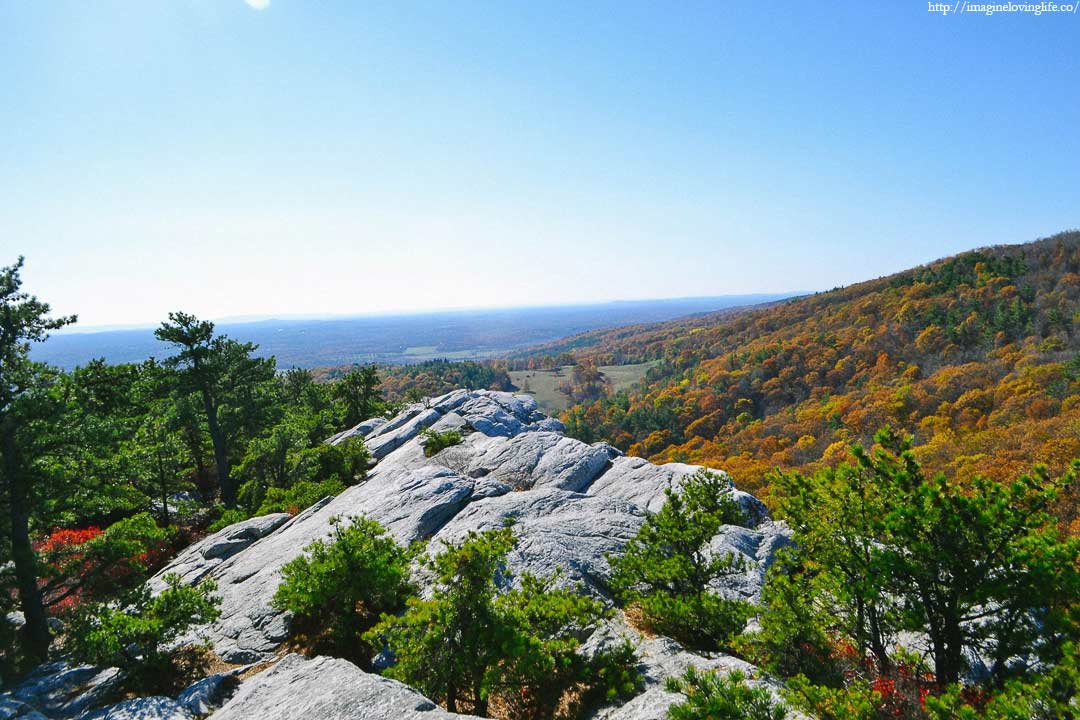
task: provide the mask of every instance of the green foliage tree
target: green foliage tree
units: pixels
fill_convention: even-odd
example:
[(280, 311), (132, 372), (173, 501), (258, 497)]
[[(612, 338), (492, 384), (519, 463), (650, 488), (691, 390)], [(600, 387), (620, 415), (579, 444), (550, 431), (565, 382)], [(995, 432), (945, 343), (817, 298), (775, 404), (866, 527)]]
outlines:
[(1051, 479), (1043, 466), (1007, 485), (977, 476), (963, 485), (942, 476), (926, 477), (911, 452), (911, 439), (886, 428), (875, 437), (881, 446), (874, 454), (856, 450), (858, 463), (872, 472), (890, 499), (889, 510), (881, 519), (879, 538), (889, 550), (886, 560), (889, 584), (903, 597), (905, 626), (928, 633), (938, 682), (956, 683), (965, 669), (964, 648), (977, 649), (992, 658), (991, 675), (999, 681), (1010, 672), (1010, 659), (1036, 652), (1048, 660), (1056, 660), (1062, 643), (1077, 636), (1079, 618), (1075, 600), (1080, 596), (1080, 539), (1062, 539), (1049, 510), (1061, 488), (1075, 481), (1080, 462), (1062, 480)]
[(307, 434), (307, 428), (301, 423), (290, 417), (277, 424), (264, 436), (251, 441), (241, 462), (236, 469), (237, 478), (253, 484), (257, 490), (252, 496), (253, 487), (248, 489), (248, 493), (256, 506), (268, 487), (286, 488), (303, 479), (310, 479), (301, 475), (302, 466), (298, 460), (302, 452), (310, 446)]
[(273, 428), (268, 435), (252, 441), (236, 471), (237, 477), (243, 480), (238, 499), (244, 511), (251, 516), (305, 508), (327, 495), (335, 495), (366, 477), (370, 456), (361, 437), (351, 438), (335, 446), (320, 442), (311, 446), (305, 417), (290, 413), (284, 420)]
[[(597, 600), (570, 589), (554, 587), (555, 578), (542, 579), (526, 574), (519, 579), (520, 586), (498, 596), (495, 605), (500, 621), (510, 628), (510, 642), (496, 674), (490, 677), (489, 696), (498, 697), (504, 715), (519, 718), (552, 718), (564, 704), (574, 705), (573, 710), (580, 711), (591, 704), (631, 697), (640, 686), (635, 653), (628, 641), (603, 649), (588, 659), (579, 653), (580, 640), (597, 621), (609, 614)], [(574, 688), (586, 688), (580, 697), (568, 698), (568, 692)]]
[(365, 420), (376, 416), (381, 409), (382, 399), (379, 390), (381, 381), (378, 370), (375, 365), (367, 365), (353, 369), (334, 384), (335, 396), (345, 405), (345, 426), (351, 427)]
[(835, 586), (836, 575), (804, 561), (804, 557), (784, 548), (779, 553), (772, 567), (768, 570), (759, 608), (760, 631), (737, 638), (738, 649), (760, 666), (783, 677), (805, 676), (818, 683), (834, 686), (842, 683), (842, 675), (833, 657), (835, 647), (836, 609), (835, 597), (841, 593)]
[(161, 524), (167, 526), (171, 524), (170, 495), (191, 486), (182, 481), (182, 474), (188, 465), (186, 450), (178, 425), (167, 402), (158, 401), (144, 417), (135, 435), (124, 450), (131, 461), (134, 484), (150, 497), (156, 498)]
[(1072, 720), (1080, 715), (1076, 700), (1080, 682), (1080, 666), (1076, 645), (1071, 643), (1063, 647), (1062, 661), (1047, 672), (1029, 679), (1012, 679), (984, 703), (971, 703), (971, 694), (961, 685), (948, 686), (941, 694), (927, 696), (925, 705), (929, 720)]
[(292, 368), (279, 375), (281, 390), (279, 402), (285, 406), (285, 419), (301, 418), (308, 433), (309, 445), (318, 445), (344, 425), (342, 410), (334, 401), (334, 388), (333, 384), (316, 382), (314, 375), (308, 369)]
[(383, 641), (398, 661), (387, 673), (422, 690), (453, 712), (463, 709), (486, 716), (493, 697), (525, 719), (551, 717), (571, 687), (581, 687), (609, 698), (626, 694), (636, 688), (633, 651), (624, 645), (586, 660), (578, 654), (580, 632), (605, 616), (601, 603), (567, 590), (554, 589), (550, 582), (523, 575), (519, 588), (500, 595), (498, 589), (505, 558), (516, 542), (511, 528), (469, 534), (461, 545), (447, 548), (428, 563), (437, 583), (431, 600), (410, 599), (407, 612), (400, 616), (386, 616), (367, 635), (371, 642)]
[(78, 661), (104, 667), (117, 667), (127, 672), (129, 687), (141, 691), (173, 691), (178, 680), (182, 681), (183, 673), (177, 665), (178, 653), (170, 650), (171, 644), (193, 627), (212, 622), (220, 616), (219, 601), (213, 594), (217, 587), (211, 582), (205, 582), (197, 587), (183, 586), (178, 576), (172, 575), (166, 578), (169, 587), (154, 597), (146, 585), (141, 586), (117, 602), (82, 606), (70, 620), (64, 648)]
[(390, 402), (404, 400), (414, 402), (425, 397), (436, 397), (459, 388), (511, 391), (515, 389), (504, 364), (498, 361), (452, 361), (444, 359), (435, 359), (412, 364), (382, 367), (380, 371), (382, 375), (381, 393)]
[[(990, 660), (990, 686), (999, 687), (1012, 675), (1030, 672), (1033, 657), (1050, 669), (1061, 661), (1065, 647), (1078, 636), (1078, 613), (1075, 599), (1080, 596), (1080, 539), (1061, 537), (1049, 510), (1061, 489), (1074, 482), (1079, 463), (1063, 478), (1053, 480), (1042, 466), (1008, 484), (976, 476), (959, 483), (939, 475), (927, 478), (911, 452), (911, 439), (886, 428), (877, 434), (878, 448), (871, 452), (855, 447), (855, 462), (834, 470), (822, 470), (812, 478), (777, 475), (781, 510), (795, 531), (795, 547), (768, 578), (762, 634), (775, 655), (788, 651), (808, 635), (822, 650), (827, 634), (856, 643), (858, 657), (869, 651), (877, 657), (879, 673), (890, 670), (889, 647), (875, 647), (870, 614), (876, 607), (881, 629), (914, 631), (928, 637), (937, 683), (956, 683), (965, 671), (964, 651), (973, 651)], [(813, 580), (803, 596), (790, 592), (793, 578)]]
[(669, 707), (667, 717), (671, 720), (783, 720), (787, 715), (787, 708), (773, 700), (767, 689), (747, 686), (745, 674), (737, 670), (729, 673), (703, 672), (692, 666), (680, 677), (667, 678), (666, 691), (684, 695), (686, 699)]
[(880, 711), (882, 699), (881, 694), (873, 689), (870, 682), (860, 677), (854, 678), (842, 686), (834, 687), (814, 684), (803, 675), (788, 680), (784, 695), (786, 700), (792, 705), (809, 713), (818, 720), (886, 720), (886, 716)]
[[(882, 670), (888, 668), (890, 647), (900, 624), (898, 603), (884, 581), (888, 573), (889, 551), (880, 542), (878, 526), (896, 500), (880, 482), (871, 463), (858, 462), (825, 469), (809, 477), (794, 473), (777, 472), (770, 479), (776, 490), (778, 512), (792, 525), (799, 550), (797, 554), (788, 553), (773, 578), (774, 583), (769, 593), (772, 611), (766, 618), (767, 631), (777, 642), (786, 629), (803, 634), (807, 628), (805, 624), (787, 622), (779, 613), (793, 612), (804, 616), (813, 606), (837, 619), (831, 625), (853, 640), (860, 653), (872, 652)], [(798, 578), (809, 587), (811, 579), (816, 583), (815, 589), (827, 591), (801, 597), (787, 592), (788, 605), (782, 606), (780, 596), (784, 579), (779, 573)], [(794, 650), (803, 638), (790, 638), (787, 651)]]
[(684, 479), (678, 491), (668, 488), (666, 502), (659, 512), (649, 517), (636, 536), (626, 547), (623, 555), (609, 558), (613, 569), (611, 587), (621, 602), (638, 608), (646, 626), (658, 632), (669, 635), (692, 647), (712, 650), (729, 644), (733, 635), (741, 631), (752, 612), (747, 603), (721, 597), (709, 588), (716, 580), (744, 571), (744, 563), (733, 554), (710, 553), (709, 543), (723, 525), (745, 523), (742, 511), (732, 498), (732, 487), (725, 477), (703, 469)]
[(128, 482), (129, 466), (120, 448), (133, 431), (134, 417), (141, 412), (135, 393), (140, 367), (131, 365), (111, 366), (101, 361), (94, 361), (69, 373), (55, 373), (48, 394), (38, 397), (50, 409), (51, 421), (36, 424), (32, 438), (37, 445), (33, 463), (38, 477), (34, 487), (35, 524), (41, 532), (52, 528), (102, 524), (144, 508), (148, 499)]
[(336, 520), (333, 535), (329, 541), (318, 540), (305, 548), (305, 553), (285, 565), (281, 572), (283, 581), (274, 595), (274, 606), (294, 612), (293, 635), (301, 635), (313, 649), (349, 659), (364, 668), (370, 667), (371, 647), (361, 636), (379, 621), (381, 614), (399, 612), (415, 590), (409, 579), (409, 566), (417, 550), (402, 548), (377, 521), (365, 518), (354, 518), (347, 522)]
[(198, 393), (202, 400), (204, 417), (212, 443), (222, 500), (227, 508), (235, 508), (237, 499), (237, 485), (230, 472), (230, 442), (246, 431), (251, 435), (257, 434), (266, 404), (265, 392), (262, 387), (274, 379), (274, 362), (270, 360), (252, 357), (255, 346), (249, 343), (240, 343), (223, 336), (215, 336), (213, 323), (176, 311), (154, 333), (158, 339), (176, 346), (179, 353), (166, 360), (166, 366), (178, 370), (183, 389)]
[(24, 651), (31, 660), (43, 660), (47, 653), (51, 641), (39, 585), (39, 570), (30, 535), (35, 498), (35, 483), (42, 477), (34, 461), (50, 438), (44, 430), (56, 421), (61, 408), (49, 392), (56, 374), (46, 366), (29, 359), (30, 343), (46, 340), (49, 332), (75, 322), (75, 316), (51, 318), (49, 305), (23, 291), (20, 273), (24, 261), (20, 256), (15, 264), (0, 269), (0, 480), (7, 507), (5, 527), (20, 606), (24, 615)]
[(513, 531), (506, 529), (481, 534), (471, 533), (461, 546), (447, 549), (429, 562), (437, 583), (436, 594), (432, 600), (411, 599), (406, 613), (400, 617), (386, 616), (367, 636), (374, 643), (382, 639), (397, 658), (397, 664), (387, 671), (389, 675), (414, 686), (455, 713), (464, 702), (474, 714), (487, 715), (489, 690), (498, 666), (512, 640), (510, 627), (501, 621), (495, 603), (497, 589), (495, 577), (514, 543)]
[[(329, 496), (336, 496), (345, 490), (345, 485), (335, 477), (320, 481), (300, 481), (287, 488), (281, 488), (271, 487), (266, 489), (254, 511), (251, 516), (259, 516), (275, 513), (286, 512), (294, 515), (303, 510), (313, 505), (320, 500)], [(241, 490), (241, 502), (245, 500), (243, 491), (249, 486), (245, 485)]]
[[(0, 626), (0, 685), (6, 687), (18, 677), (20, 666), (20, 648), (18, 640), (18, 634), (16, 626), (10, 622), (2, 622)], [(13, 568), (9, 562), (0, 568), (0, 617), (6, 618), (17, 609), (17, 595), (15, 589)]]
[(287, 488), (300, 481), (319, 481), (333, 478), (348, 486), (365, 478), (370, 457), (361, 437), (353, 437), (337, 445), (331, 445), (318, 441), (312, 444), (310, 423), (314, 420), (299, 413), (289, 413), (265, 435), (251, 441), (242, 460), (236, 468), (236, 477), (263, 488), (273, 487)]

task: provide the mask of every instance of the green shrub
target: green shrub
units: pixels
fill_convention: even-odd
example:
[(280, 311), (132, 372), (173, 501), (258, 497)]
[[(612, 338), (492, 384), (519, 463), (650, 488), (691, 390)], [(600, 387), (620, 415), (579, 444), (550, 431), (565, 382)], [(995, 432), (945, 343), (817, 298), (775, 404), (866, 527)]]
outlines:
[(371, 457), (361, 437), (354, 437), (336, 446), (319, 442), (311, 446), (309, 423), (293, 418), (285, 418), (266, 436), (252, 440), (244, 457), (235, 470), (235, 475), (241, 482), (238, 498), (240, 505), (253, 516), (282, 511), (295, 512), (328, 495), (336, 494), (365, 478)]
[(366, 637), (372, 643), (383, 641), (398, 660), (386, 673), (413, 686), (456, 713), (463, 701), (474, 714), (486, 714), (491, 682), (510, 639), (507, 626), (500, 622), (495, 605), (495, 575), (514, 543), (510, 529), (471, 534), (459, 548), (448, 548), (429, 562), (438, 584), (432, 600), (411, 599), (406, 613), (399, 617), (387, 615)]
[(421, 434), (423, 441), (424, 453), (426, 457), (431, 457), (446, 448), (460, 444), (463, 440), (462, 434), (456, 430), (449, 430), (440, 432), (429, 429), (425, 429)]
[(61, 611), (69, 609), (81, 602), (103, 600), (118, 595), (144, 581), (153, 562), (162, 560), (172, 533), (167, 529), (158, 527), (156, 520), (149, 513), (143, 512), (110, 524), (102, 533), (94, 529), (54, 531), (41, 546), (41, 568), (48, 581), (43, 590), (49, 606)]
[(8, 614), (18, 609), (17, 594), (14, 575), (14, 568), (12, 564), (6, 563), (0, 566), (0, 625), (0, 687), (7, 687), (19, 674), (22, 659), (19, 652), (18, 629), (14, 624), (6, 620)]
[(630, 641), (626, 640), (613, 647), (593, 656), (590, 663), (591, 687), (585, 701), (589, 705), (608, 703), (628, 700), (640, 692), (645, 684), (639, 669), (637, 653)]
[(318, 540), (305, 548), (305, 554), (286, 564), (281, 571), (283, 581), (276, 592), (273, 601), (275, 606), (294, 613), (293, 629), (295, 637), (301, 639), (313, 650), (346, 658), (365, 668), (370, 666), (371, 648), (361, 635), (379, 621), (380, 614), (399, 612), (414, 589), (409, 580), (409, 566), (416, 552), (402, 547), (378, 523), (367, 518), (354, 518), (349, 525), (335, 520), (334, 534), (329, 542)]
[(1011, 680), (1000, 690), (981, 703), (982, 709), (978, 709), (971, 704), (973, 694), (970, 688), (952, 684), (939, 695), (927, 697), (925, 705), (928, 717), (932, 720), (1069, 720), (1079, 717), (1078, 694), (1080, 690), (1080, 657), (1075, 643), (1068, 643), (1063, 647), (1061, 661), (1057, 665), (1029, 678)]
[(689, 647), (708, 650), (720, 648), (731, 648), (735, 636), (739, 634), (753, 615), (753, 608), (746, 602), (722, 597), (712, 592), (703, 592), (682, 596), (657, 591), (643, 594), (635, 604), (641, 612), (643, 624), (646, 628), (677, 639)]
[(294, 481), (308, 481), (315, 482), (330, 479), (340, 480), (346, 486), (352, 485), (366, 478), (368, 467), (371, 457), (362, 438), (352, 437), (338, 445), (330, 445), (323, 443), (303, 450), (296, 454), (294, 461), (295, 465)]
[(804, 676), (798, 676), (787, 681), (784, 696), (790, 704), (820, 720), (884, 720), (879, 710), (882, 700), (881, 694), (874, 689), (869, 681), (857, 678), (850, 679), (845, 685), (837, 688), (813, 684)]
[[(541, 579), (527, 574), (520, 577), (520, 587), (496, 597), (495, 606), (499, 620), (510, 627), (509, 635), (513, 640), (488, 691), (498, 697), (502, 715), (517, 718), (551, 718), (567, 702), (579, 710), (593, 703), (607, 702), (634, 695), (640, 686), (634, 649), (628, 641), (587, 659), (579, 654), (580, 640), (586, 630), (610, 614), (599, 601), (572, 590), (553, 587), (554, 579)], [(579, 696), (568, 698), (568, 692), (573, 688), (585, 689)]]
[(253, 508), (250, 512), (240, 508), (223, 510), (220, 518), (211, 524), (208, 528), (210, 532), (216, 532), (232, 524), (254, 517), (283, 512), (295, 514), (313, 505), (324, 497), (338, 495), (345, 490), (346, 486), (336, 475), (327, 479), (319, 481), (301, 480), (287, 487), (265, 486), (254, 480), (244, 483), (239, 490), (239, 500), (243, 508)]
[(836, 687), (843, 683), (843, 675), (834, 656), (834, 641), (829, 629), (835, 624), (835, 606), (832, 602), (832, 577), (803, 567), (798, 553), (786, 547), (779, 552), (774, 563), (767, 573), (759, 610), (760, 631), (737, 638), (738, 651), (759, 666), (782, 677), (805, 675), (815, 683)]
[(435, 595), (429, 600), (411, 599), (405, 615), (384, 617), (366, 636), (371, 642), (384, 641), (399, 662), (386, 673), (416, 687), (454, 713), (463, 710), (486, 716), (491, 702), (505, 715), (522, 718), (549, 718), (569, 702), (620, 697), (636, 691), (633, 651), (626, 645), (587, 659), (577, 652), (583, 631), (606, 616), (601, 603), (569, 590), (553, 589), (551, 582), (526, 575), (520, 578), (520, 588), (499, 595), (496, 580), (515, 541), (511, 528), (469, 534), (461, 546), (449, 547), (428, 562), (436, 578)]
[(627, 546), (623, 555), (609, 558), (613, 569), (611, 588), (621, 601), (640, 613), (642, 625), (651, 630), (671, 636), (693, 648), (708, 650), (729, 646), (733, 636), (742, 630), (753, 611), (748, 603), (722, 598), (708, 588), (715, 580), (744, 571), (744, 564), (733, 554), (711, 555), (707, 547), (722, 525), (745, 522), (742, 511), (732, 498), (732, 488), (724, 477), (703, 469), (684, 479), (679, 492), (667, 489), (667, 502), (658, 513), (648, 518), (637, 535)]
[[(337, 451), (338, 463), (335, 467), (336, 473), (346, 485), (352, 485), (366, 479), (372, 456), (361, 437), (353, 437), (336, 446), (320, 445), (320, 447), (334, 447)], [(325, 476), (330, 475), (329, 470), (325, 470)]]
[(339, 494), (345, 490), (345, 486), (337, 477), (319, 482), (300, 481), (288, 488), (279, 488), (273, 487), (267, 488), (264, 498), (254, 514), (257, 516), (283, 512), (294, 514), (309, 507), (325, 497)]
[(685, 701), (671, 706), (668, 711), (669, 720), (783, 720), (787, 715), (787, 709), (782, 705), (774, 702), (769, 692), (763, 688), (752, 688), (745, 683), (746, 677), (741, 671), (733, 671), (726, 674), (714, 671), (702, 673), (691, 665), (681, 678), (668, 678), (666, 688), (669, 692), (684, 694)]
[(155, 597), (145, 585), (139, 587), (118, 603), (85, 605), (73, 613), (66, 630), (65, 647), (77, 661), (102, 667), (115, 666), (126, 672), (128, 686), (134, 690), (168, 693), (182, 686), (186, 680), (184, 670), (179, 663), (185, 656), (183, 652), (170, 650), (170, 645), (191, 628), (212, 622), (219, 617), (218, 600), (213, 594), (217, 586), (209, 581), (195, 587), (182, 585), (179, 576), (169, 574), (166, 578), (168, 588)]

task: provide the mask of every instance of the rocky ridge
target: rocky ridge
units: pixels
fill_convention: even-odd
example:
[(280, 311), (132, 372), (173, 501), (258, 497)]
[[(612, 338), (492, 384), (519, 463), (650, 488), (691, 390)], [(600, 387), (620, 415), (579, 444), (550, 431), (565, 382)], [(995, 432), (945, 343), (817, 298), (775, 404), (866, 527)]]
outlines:
[[(288, 636), (290, 616), (271, 605), (282, 565), (299, 555), (307, 544), (332, 533), (332, 518), (364, 515), (381, 522), (398, 541), (458, 541), (469, 531), (500, 527), (511, 518), (519, 542), (508, 558), (507, 583), (523, 572), (548, 577), (559, 571), (558, 581), (608, 600), (605, 589), (610, 570), (605, 555), (618, 552), (635, 535), (647, 515), (663, 506), (665, 490), (699, 468), (677, 463), (658, 465), (624, 455), (606, 443), (587, 444), (565, 436), (560, 421), (542, 415), (532, 397), (498, 392), (461, 390), (409, 406), (392, 420), (371, 419), (329, 439), (330, 444), (361, 436), (377, 461), (367, 480), (294, 516), (270, 515), (237, 523), (189, 547), (149, 582), (154, 590), (164, 587), (164, 575), (176, 572), (186, 584), (215, 579), (221, 599), (221, 619), (199, 633), (227, 663), (241, 664), (274, 659)], [(343, 659), (286, 657), (269, 669), (244, 681), (232, 698), (210, 717), (221, 719), (302, 717), (313, 720), (451, 716), (405, 685), (363, 672)], [(639, 649), (647, 691), (620, 708), (607, 708), (597, 716), (609, 720), (660, 718), (674, 697), (663, 690), (663, 679), (693, 664), (703, 667), (755, 669), (732, 657), (706, 658), (685, 651), (669, 639), (645, 639), (626, 626), (616, 623), (595, 632), (584, 649), (617, 637), (631, 637)], [(746, 527), (725, 526), (712, 543), (714, 551), (741, 553), (749, 562), (743, 575), (726, 579), (719, 592), (752, 600), (759, 596), (765, 570), (790, 535), (783, 525), (771, 521), (763, 505), (750, 494), (734, 491), (747, 519)], [(42, 685), (63, 673), (55, 669), (0, 697), (0, 718), (80, 717), (91, 703), (70, 710), (43, 702)], [(184, 692), (200, 703), (141, 697), (146, 714), (131, 715), (131, 707), (105, 709), (116, 714), (92, 718), (204, 716), (217, 702), (206, 693)], [(425, 428), (461, 430), (464, 442), (426, 458), (419, 435)], [(60, 693), (77, 697), (93, 691), (92, 687)]]

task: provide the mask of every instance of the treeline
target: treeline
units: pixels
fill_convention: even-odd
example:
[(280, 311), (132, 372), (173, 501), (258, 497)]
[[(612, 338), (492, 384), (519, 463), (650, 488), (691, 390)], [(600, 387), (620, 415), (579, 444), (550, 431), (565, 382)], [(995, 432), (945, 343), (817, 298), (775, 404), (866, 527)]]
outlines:
[[(452, 361), (444, 359), (435, 359), (414, 364), (380, 367), (381, 382), (379, 389), (382, 396), (389, 402), (415, 402), (426, 397), (434, 397), (459, 388), (508, 391), (514, 388), (507, 372), (507, 363), (500, 361)], [(353, 370), (355, 366), (332, 367), (312, 370), (314, 378), (319, 382), (334, 381), (343, 377)]]
[[(1072, 232), (1027, 245), (997, 247), (965, 254), (892, 276), (755, 310), (669, 322), (637, 333), (620, 330), (595, 334), (573, 358), (600, 364), (657, 360), (640, 389), (607, 396), (569, 408), (564, 418), (572, 434), (587, 440), (606, 439), (622, 449), (658, 462), (686, 461), (726, 468), (749, 490), (763, 490), (772, 467), (809, 471), (838, 462), (851, 441), (869, 442), (876, 428), (888, 423), (914, 431), (916, 454), (924, 464), (952, 475), (976, 472), (1003, 479), (1021, 473), (1033, 457), (1043, 458), (1054, 471), (1062, 471), (1080, 449), (1080, 312), (1080, 233)], [(1075, 499), (1062, 506), (1066, 523), (1076, 523)]]
[(317, 383), (307, 370), (279, 371), (273, 358), (255, 357), (256, 346), (216, 334), (213, 324), (183, 313), (172, 313), (155, 334), (175, 350), (169, 357), (136, 364), (110, 365), (98, 360), (67, 373), (29, 359), (29, 344), (75, 321), (74, 317), (51, 318), (49, 306), (21, 290), (21, 261), (0, 270), (0, 520), (0, 612), (22, 611), (21, 625), (17, 638), (10, 623), (0, 626), (2, 671), (6, 678), (20, 664), (43, 660), (51, 642), (47, 618), (73, 611), (82, 603), (110, 598), (136, 585), (174, 552), (210, 529), (256, 514), (297, 511), (364, 478), (370, 457), (359, 439), (334, 446), (324, 444), (325, 438), (366, 418), (396, 409), (380, 394), (381, 379), (374, 367), (355, 367), (332, 383)]
[(596, 400), (608, 396), (612, 393), (612, 385), (599, 369), (594, 362), (586, 360), (573, 366), (569, 377), (559, 384), (557, 390), (569, 398), (571, 402), (578, 403)]

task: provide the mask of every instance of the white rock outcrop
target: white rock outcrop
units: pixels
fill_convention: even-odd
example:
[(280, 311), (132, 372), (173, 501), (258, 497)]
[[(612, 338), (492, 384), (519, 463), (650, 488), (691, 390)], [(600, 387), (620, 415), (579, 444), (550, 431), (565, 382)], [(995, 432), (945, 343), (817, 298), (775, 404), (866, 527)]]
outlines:
[(395, 680), (364, 672), (348, 661), (326, 657), (306, 658), (293, 654), (287, 656), (271, 668), (244, 681), (230, 700), (219, 710), (210, 716), (211, 720), (404, 720), (446, 720), (469, 717), (444, 711), (417, 691)]
[[(293, 517), (267, 516), (231, 526), (191, 547), (155, 577), (156, 588), (166, 573), (175, 572), (190, 583), (213, 577), (222, 600), (220, 621), (203, 630), (215, 649), (227, 662), (248, 663), (271, 657), (288, 636), (289, 617), (270, 604), (280, 579), (280, 568), (314, 540), (331, 534), (331, 518), (364, 515), (382, 523), (402, 543), (423, 540), (458, 542), (468, 531), (496, 528), (513, 518), (519, 542), (509, 559), (509, 577), (524, 571), (547, 577), (561, 571), (561, 583), (584, 586), (587, 591), (603, 597), (609, 570), (605, 555), (618, 552), (640, 527), (647, 513), (656, 511), (664, 502), (664, 491), (699, 468), (684, 464), (653, 465), (639, 458), (626, 457), (606, 443), (586, 444), (562, 434), (561, 424), (541, 414), (532, 397), (499, 392), (462, 390), (409, 406), (395, 418), (382, 422), (367, 421), (329, 440), (335, 442), (361, 435), (378, 460), (366, 481)], [(734, 549), (751, 561), (746, 572), (720, 589), (735, 596), (752, 598), (760, 591), (763, 569), (786, 535), (783, 527), (769, 523), (763, 506), (749, 494), (737, 493), (751, 528), (729, 528), (716, 539), (717, 549)], [(461, 429), (464, 441), (427, 458), (418, 435), (427, 427)]]
[[(605, 443), (587, 444), (563, 435), (562, 424), (540, 413), (532, 397), (499, 392), (461, 390), (408, 407), (395, 418), (368, 420), (327, 440), (337, 444), (361, 436), (377, 461), (364, 482), (292, 516), (281, 514), (255, 518), (225, 528), (186, 549), (151, 580), (152, 590), (161, 591), (166, 574), (174, 573), (189, 585), (213, 578), (222, 602), (220, 620), (197, 631), (226, 662), (237, 664), (273, 660), (288, 637), (291, 617), (271, 604), (283, 565), (300, 555), (308, 544), (333, 533), (333, 519), (364, 515), (378, 521), (401, 543), (424, 540), (457, 544), (469, 532), (501, 527), (511, 520), (519, 542), (509, 556), (503, 579), (510, 585), (525, 572), (552, 578), (608, 601), (609, 555), (618, 554), (651, 514), (663, 506), (666, 491), (700, 468), (678, 463), (659, 465), (627, 456)], [(228, 701), (236, 671), (206, 679), (188, 689), (175, 701), (164, 698), (140, 698), (100, 710), (104, 693), (115, 681), (115, 671), (47, 665), (19, 687), (0, 696), (0, 718), (72, 717), (86, 711), (97, 719), (201, 717), (224, 702), (211, 717), (217, 720), (300, 718), (307, 720), (368, 720), (453, 717), (407, 686), (363, 671), (345, 660), (289, 656), (243, 682)], [(629, 637), (640, 653), (646, 691), (624, 706), (600, 711), (600, 720), (640, 720), (663, 717), (675, 696), (663, 691), (663, 680), (693, 664), (703, 668), (741, 669), (754, 674), (754, 668), (731, 657), (694, 655), (666, 638), (646, 639), (616, 621), (593, 633), (584, 650)], [(779, 548), (791, 541), (787, 527), (771, 521), (763, 505), (749, 494), (734, 491), (747, 521), (741, 526), (725, 526), (712, 541), (712, 552), (734, 552), (746, 559), (747, 571), (719, 582), (715, 590), (729, 596), (753, 600), (759, 596), (765, 572)], [(427, 458), (419, 435), (425, 428), (460, 430), (464, 441)]]

